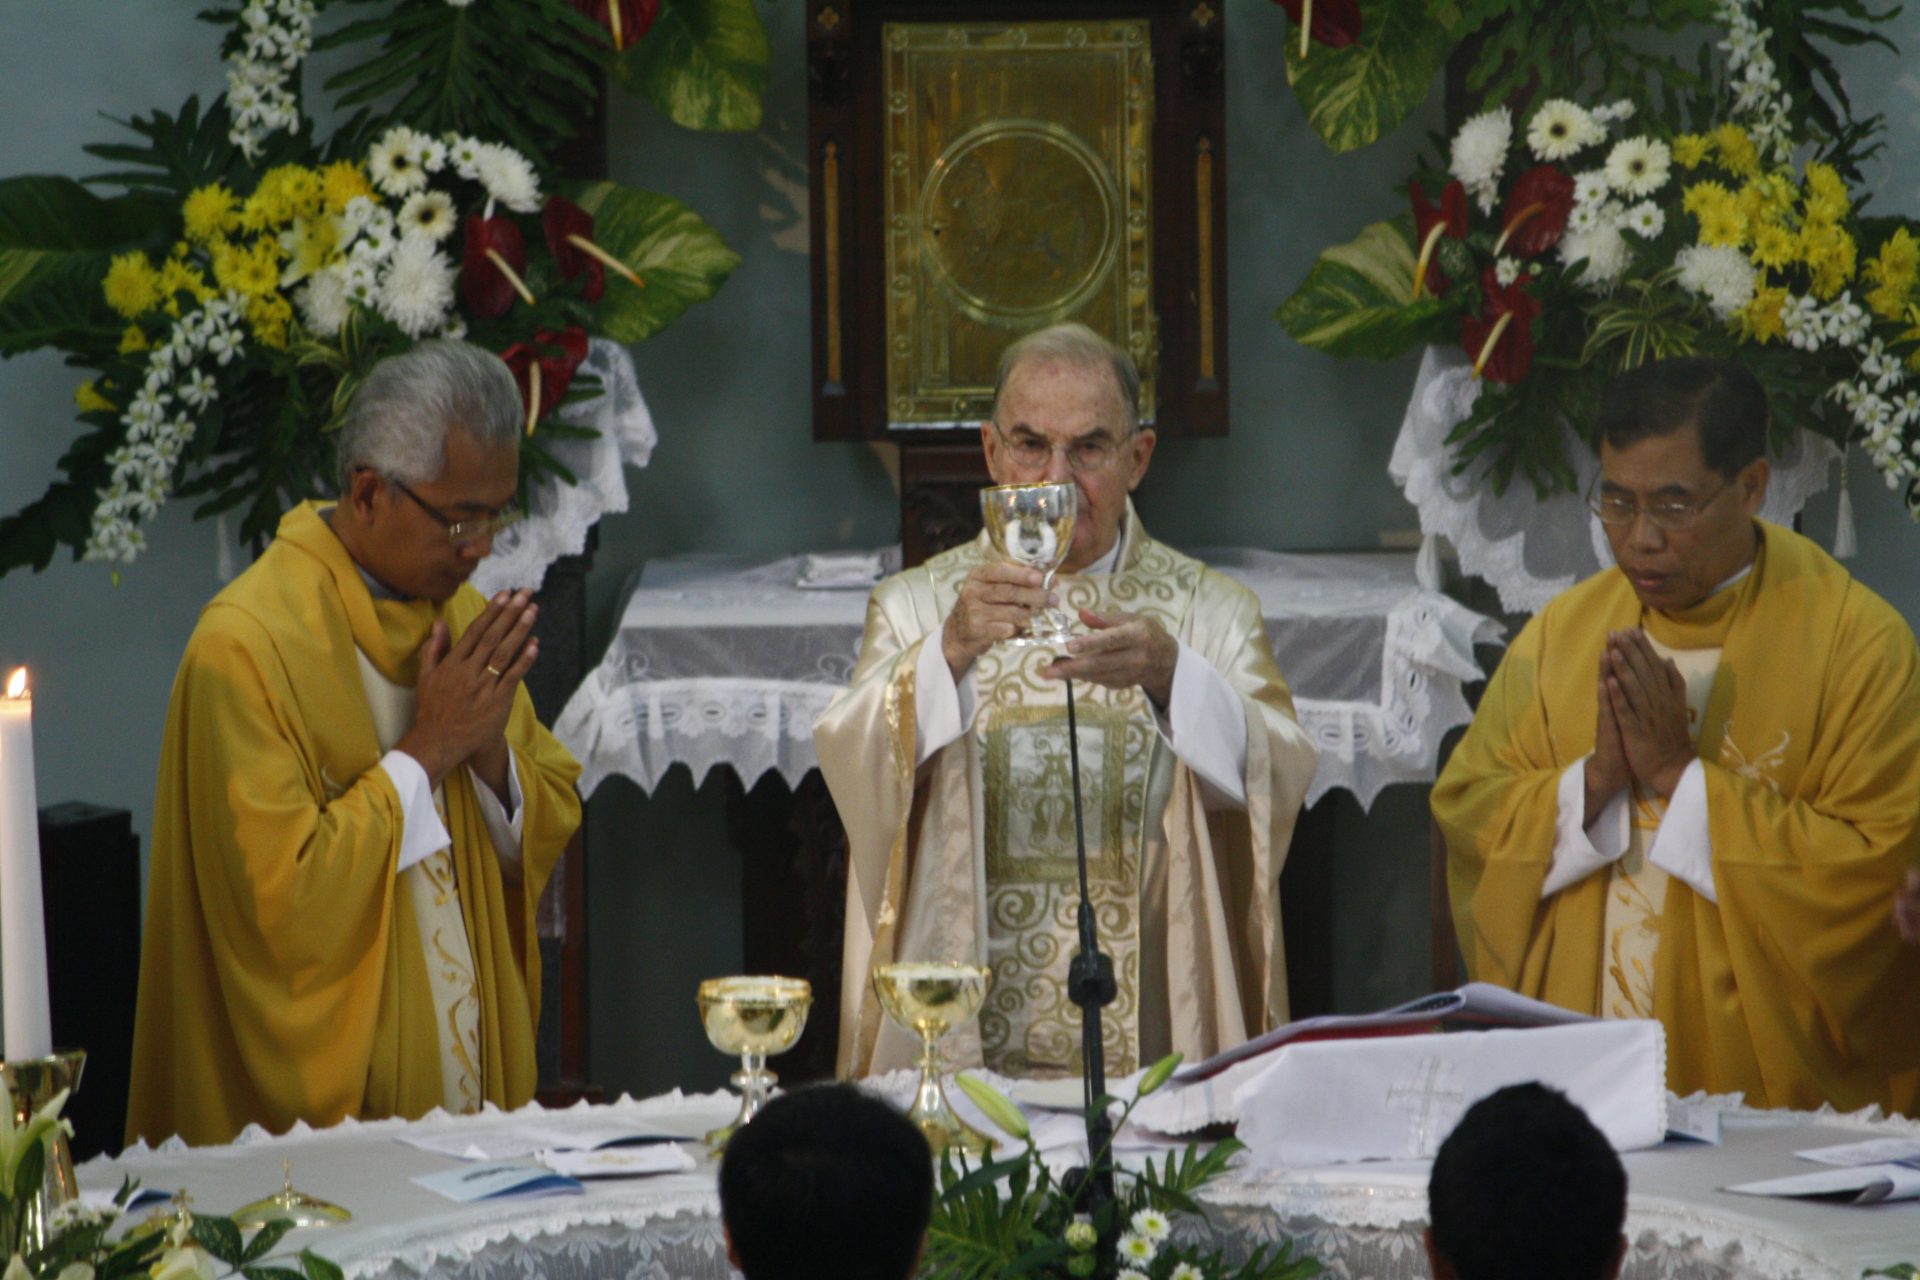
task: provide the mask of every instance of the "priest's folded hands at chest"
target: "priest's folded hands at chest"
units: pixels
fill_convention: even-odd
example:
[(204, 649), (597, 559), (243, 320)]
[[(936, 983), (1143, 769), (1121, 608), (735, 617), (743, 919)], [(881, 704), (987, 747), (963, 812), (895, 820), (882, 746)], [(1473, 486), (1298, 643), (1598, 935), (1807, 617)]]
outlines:
[[(1066, 1074), (1081, 1068), (1080, 1013), (1066, 995), (1079, 898), (1066, 691), (1073, 685), (1090, 893), (1104, 952), (1113, 958), (1119, 990), (1102, 1023), (1107, 1070), (1121, 1075), (1172, 1050), (1204, 1057), (1286, 1019), (1286, 987), (1278, 899), (1278, 874), (1317, 758), (1275, 662), (1255, 595), (1149, 536), (1130, 503), (1154, 452), (1155, 432), (1139, 423), (1139, 378), (1130, 357), (1081, 325), (1059, 325), (1019, 339), (1002, 356), (991, 418), (980, 430), (987, 468), (996, 484), (1071, 483), (1079, 504), (1068, 550), (1050, 589), (1040, 571), (1000, 559), (983, 535), (875, 588), (854, 676), (814, 727), (819, 760), (850, 839), (838, 1070), (850, 1076), (907, 1065), (918, 1044), (884, 1019), (868, 979), (874, 966), (897, 961), (954, 961), (989, 965), (993, 984), (977, 1022), (944, 1042), (953, 1055), (1010, 1074)], [(1059, 607), (1078, 623), (1066, 647), (1006, 644), (1039, 610)]]
[(1659, 1018), (1668, 1031), (1669, 1086), (1676, 1091), (1743, 1092), (1753, 1106), (1920, 1109), (1920, 951), (1901, 942), (1899, 894), (1920, 847), (1920, 654), (1902, 618), (1805, 537), (1754, 517), (1766, 493), (1768, 408), (1761, 388), (1737, 363), (1694, 358), (1658, 362), (1615, 377), (1597, 419), (1602, 470), (1590, 499), (1617, 563), (1557, 597), (1520, 632), (1433, 791), (1433, 812), (1449, 846), (1449, 894), (1470, 976), (1599, 1016)]
[(379, 364), (353, 395), (340, 436), (341, 500), (293, 508), (262, 556), (203, 609), (174, 682), (161, 753), (128, 1137), (225, 1143), (251, 1122), (278, 1133), (292, 1125), (526, 1104), (535, 1089), (534, 1030), (540, 992), (534, 914), (542, 888), (578, 822), (577, 764), (537, 721), (523, 681), (539, 654), (526, 592), (483, 598), (466, 581), (514, 512), (522, 406), (511, 372), (489, 351), (441, 339)]

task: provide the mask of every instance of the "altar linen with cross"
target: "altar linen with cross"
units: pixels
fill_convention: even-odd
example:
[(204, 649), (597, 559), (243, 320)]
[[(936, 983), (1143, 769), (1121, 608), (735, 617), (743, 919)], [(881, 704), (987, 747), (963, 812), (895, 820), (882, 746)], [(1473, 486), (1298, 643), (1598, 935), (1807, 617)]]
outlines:
[(1616, 1149), (1632, 1150), (1660, 1144), (1666, 1134), (1665, 1033), (1659, 1021), (1641, 1019), (1596, 1021), (1565, 1026), (1309, 1042), (1286, 1046), (1271, 1056), (1271, 1066), (1237, 1090), (1238, 1137), (1248, 1144), (1254, 1167), (1275, 1169), (1376, 1159), (1399, 1160), (1431, 1158), (1467, 1108), (1482, 1097), (1510, 1084), (1536, 1080), (1558, 1089), (1583, 1108)]

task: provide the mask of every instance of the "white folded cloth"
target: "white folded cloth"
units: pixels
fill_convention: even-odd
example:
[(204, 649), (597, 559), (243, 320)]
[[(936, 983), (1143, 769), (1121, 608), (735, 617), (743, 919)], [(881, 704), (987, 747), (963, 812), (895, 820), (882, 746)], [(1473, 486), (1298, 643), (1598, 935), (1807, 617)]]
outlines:
[(1666, 1133), (1666, 1061), (1664, 1028), (1654, 1020), (1610, 1020), (1575, 1025), (1297, 1043), (1275, 1052), (1270, 1068), (1237, 1089), (1238, 1133), (1255, 1167), (1275, 1169), (1376, 1159), (1399, 1160), (1430, 1158), (1471, 1103), (1507, 1085), (1534, 1080), (1558, 1088), (1584, 1110), (1617, 1150), (1631, 1150), (1660, 1144)]
[(809, 553), (802, 558), (801, 573), (796, 585), (805, 589), (823, 589), (869, 587), (877, 584), (883, 576), (898, 569), (900, 565), (900, 548), (892, 547), (866, 551), (835, 553)]

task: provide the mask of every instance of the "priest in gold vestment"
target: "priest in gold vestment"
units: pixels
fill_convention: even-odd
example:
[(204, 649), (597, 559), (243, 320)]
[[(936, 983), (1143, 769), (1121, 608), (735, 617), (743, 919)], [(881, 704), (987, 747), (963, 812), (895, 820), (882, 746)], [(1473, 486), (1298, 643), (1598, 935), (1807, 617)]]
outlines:
[(1432, 794), (1433, 812), (1448, 842), (1451, 901), (1470, 975), (1586, 1013), (1659, 1019), (1668, 1030), (1669, 1086), (1676, 1091), (1743, 1092), (1751, 1105), (1856, 1108), (1872, 1103), (1920, 1115), (1920, 952), (1902, 946), (1889, 904), (1920, 852), (1920, 655), (1911, 630), (1895, 611), (1803, 536), (1755, 519), (1768, 481), (1766, 399), (1749, 373), (1733, 362), (1691, 359), (1650, 364), (1614, 379), (1600, 409), (1601, 475), (1591, 499), (1618, 563), (1554, 599), (1516, 638)]
[(997, 483), (1074, 482), (1080, 503), (1070, 550), (1051, 592), (1086, 628), (1066, 651), (1000, 644), (1050, 601), (1039, 572), (997, 559), (984, 537), (883, 582), (872, 596), (857, 670), (814, 729), (819, 758), (850, 840), (838, 1070), (844, 1077), (906, 1065), (914, 1045), (882, 1016), (868, 979), (873, 966), (896, 960), (952, 960), (990, 965), (993, 983), (977, 1025), (948, 1039), (949, 1052), (1011, 1074), (1060, 1074), (1080, 1067), (1080, 1014), (1065, 995), (1067, 964), (1077, 945), (1078, 888), (1064, 681), (1075, 687), (1090, 886), (1103, 950), (1113, 958), (1120, 993), (1103, 1020), (1107, 1068), (1119, 1075), (1174, 1049), (1196, 1058), (1236, 1044), (1287, 1016), (1277, 879), (1316, 759), (1273, 658), (1258, 601), (1248, 590), (1149, 537), (1128, 498), (1145, 473), (1156, 437), (1137, 425), (1139, 380), (1130, 358), (1081, 325), (1060, 325), (1017, 341), (1003, 357), (992, 420), (981, 428), (988, 469)]
[(356, 392), (339, 442), (343, 498), (293, 509), (265, 553), (202, 611), (172, 690), (158, 782), (128, 1137), (224, 1143), (252, 1122), (278, 1133), (294, 1124), (524, 1105), (532, 1096), (539, 973), (534, 917), (540, 892), (579, 819), (575, 762), (537, 721), (522, 681), (538, 653), (525, 592), (484, 599), (465, 582), (510, 514), (517, 481), (520, 399), (510, 372), (492, 353), (439, 340), (381, 363)]

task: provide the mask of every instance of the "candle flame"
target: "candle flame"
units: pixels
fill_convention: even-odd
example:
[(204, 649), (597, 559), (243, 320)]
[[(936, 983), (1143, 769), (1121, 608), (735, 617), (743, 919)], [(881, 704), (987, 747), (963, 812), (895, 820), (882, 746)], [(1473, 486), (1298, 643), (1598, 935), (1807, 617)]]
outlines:
[(9, 699), (25, 699), (28, 695), (27, 669), (23, 666), (13, 670), (7, 682), (5, 696)]

